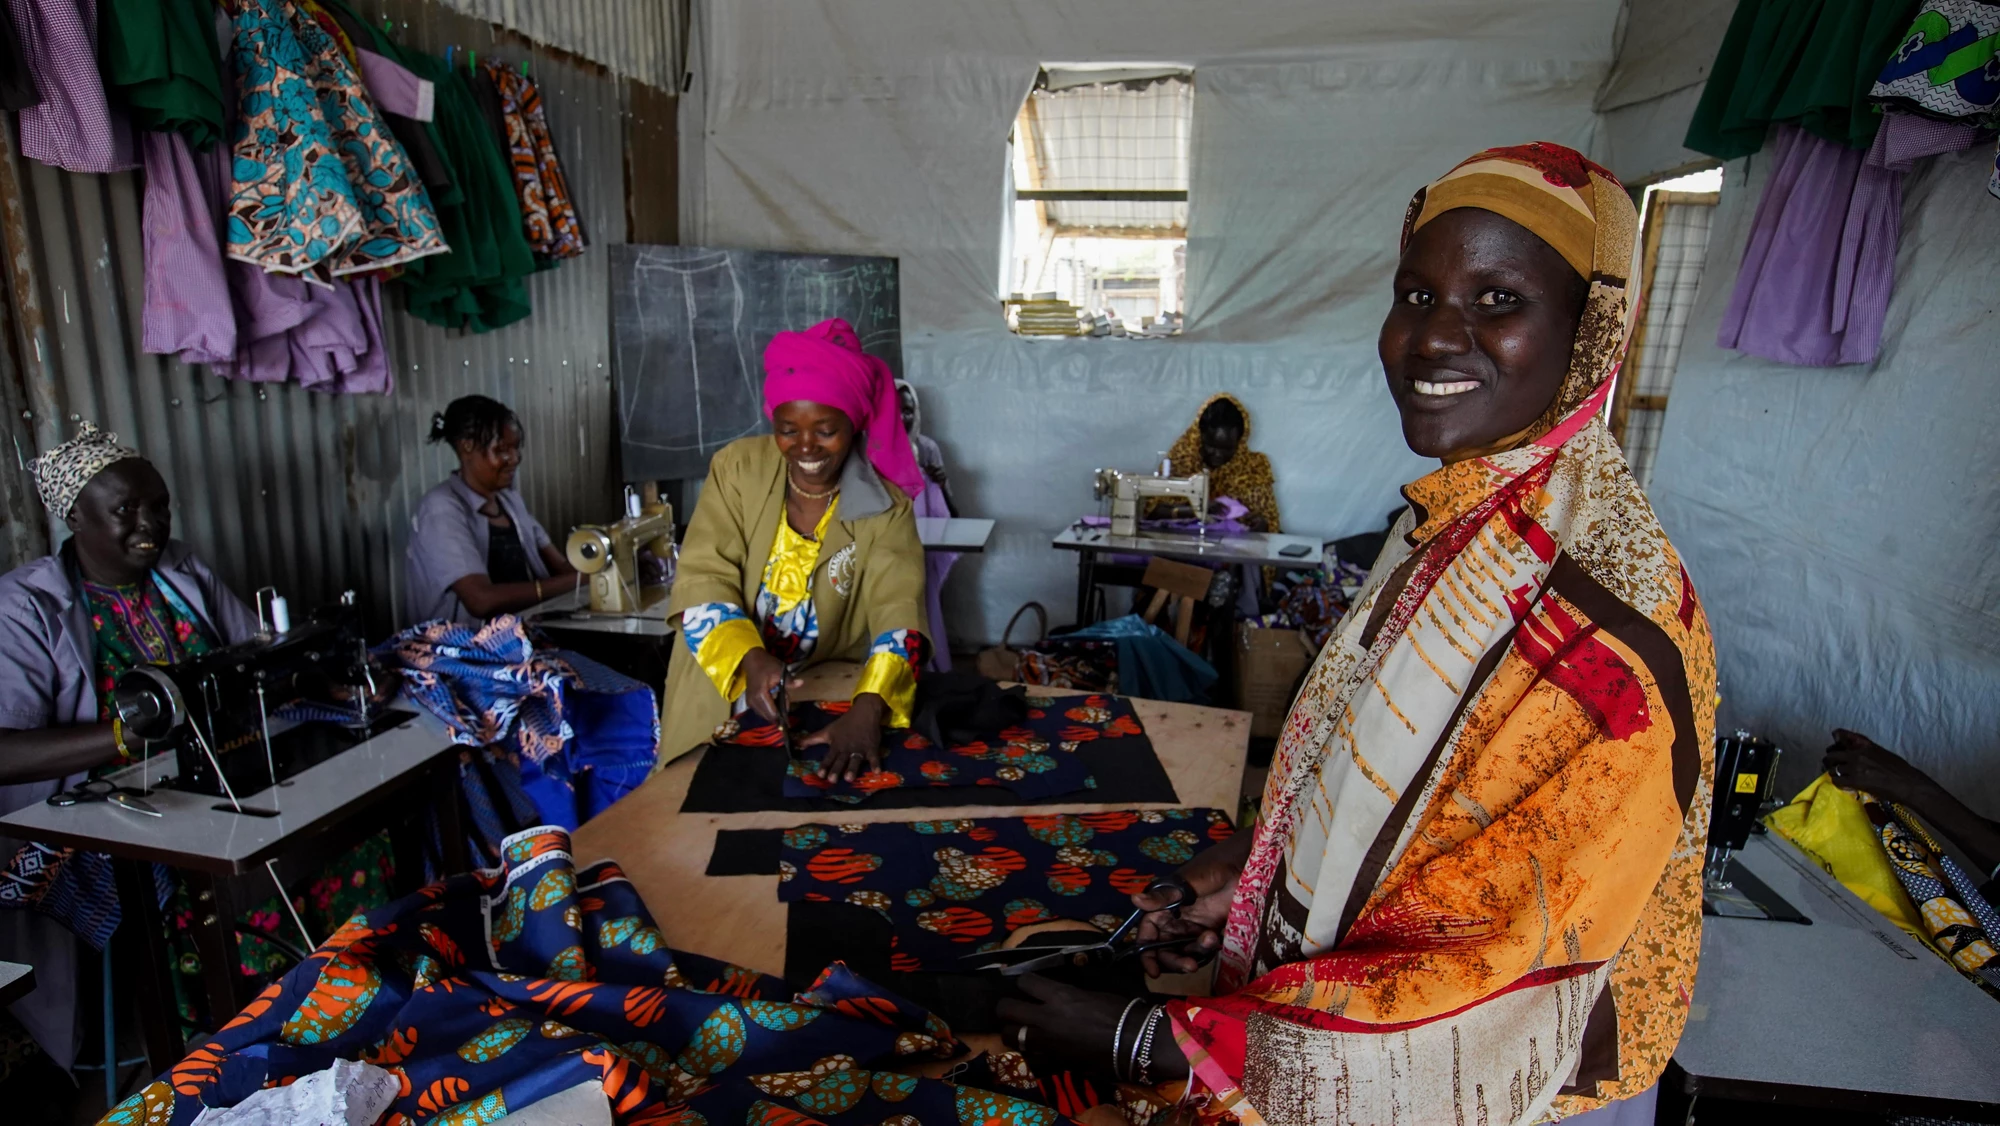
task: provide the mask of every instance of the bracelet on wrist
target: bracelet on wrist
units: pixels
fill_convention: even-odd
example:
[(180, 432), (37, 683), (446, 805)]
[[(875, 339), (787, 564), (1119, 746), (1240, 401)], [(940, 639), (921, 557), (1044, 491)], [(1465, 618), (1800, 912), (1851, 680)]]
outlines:
[(1147, 1013), (1142, 1024), (1140, 1033), (1136, 1040), (1135, 1057), (1135, 1074), (1140, 1085), (1150, 1086), (1152, 1082), (1150, 1072), (1153, 1045), (1159, 1019), (1164, 1015), (1164, 1005), (1155, 1005)]
[(1120, 1050), (1126, 1025), (1133, 1008), (1142, 1003), (1139, 998), (1132, 998), (1122, 1012), (1115, 1029), (1111, 1054), (1113, 1077), (1119, 1081), (1124, 1082), (1124, 1074), (1121, 1067)]

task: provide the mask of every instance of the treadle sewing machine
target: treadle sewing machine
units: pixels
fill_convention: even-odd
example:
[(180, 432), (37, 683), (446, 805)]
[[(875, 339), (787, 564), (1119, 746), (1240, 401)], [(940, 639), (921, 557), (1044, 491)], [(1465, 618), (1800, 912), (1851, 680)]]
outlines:
[(626, 489), (626, 516), (614, 524), (578, 526), (568, 537), (565, 554), (573, 567), (589, 577), (589, 610), (598, 613), (634, 613), (644, 610), (667, 597), (667, 583), (647, 584), (641, 572), (638, 552), (645, 549), (664, 565), (669, 562), (675, 549), (673, 507), (662, 500), (656, 483), (647, 482), (640, 493)]
[(302, 625), (292, 626), (279, 598), (260, 617), (265, 627), (258, 637), (168, 666), (138, 666), (118, 678), (111, 702), (128, 738), (148, 755), (169, 750), (174, 756), (176, 788), (229, 798), (232, 804), (329, 759), (413, 717), (407, 710), (369, 711), (375, 687), (359, 613), (351, 590), (337, 604), (314, 612)]
[(1206, 472), (1184, 477), (1136, 474), (1120, 470), (1099, 468), (1093, 471), (1093, 497), (1100, 501), (1110, 498), (1110, 533), (1115, 536), (1135, 536), (1138, 532), (1142, 502), (1147, 499), (1172, 497), (1185, 498), (1191, 505), (1200, 535), (1207, 522), (1209, 502), (1210, 480)]

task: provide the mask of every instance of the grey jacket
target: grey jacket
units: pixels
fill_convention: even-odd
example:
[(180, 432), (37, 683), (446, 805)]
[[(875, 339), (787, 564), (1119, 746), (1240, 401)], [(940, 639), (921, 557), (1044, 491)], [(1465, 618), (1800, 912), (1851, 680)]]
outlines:
[[(479, 511), (485, 500), (454, 472), (423, 496), (412, 518), (406, 560), (405, 625), (442, 618), (473, 626), (481, 621), (465, 609), (450, 587), (462, 577), (488, 574), (489, 521)], [(548, 532), (532, 516), (518, 491), (510, 488), (495, 494), (500, 506), (513, 525), (524, 547), (532, 577), (543, 580), (550, 575), (539, 548), (551, 542)]]

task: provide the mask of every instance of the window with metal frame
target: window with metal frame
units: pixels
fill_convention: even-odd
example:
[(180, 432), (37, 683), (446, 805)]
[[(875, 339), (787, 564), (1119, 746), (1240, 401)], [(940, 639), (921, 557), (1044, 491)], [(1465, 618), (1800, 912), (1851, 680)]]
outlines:
[(1640, 286), (1633, 334), (1613, 398), (1610, 425), (1640, 486), (1649, 484), (1683, 338), (1702, 276), (1714, 212), (1720, 197), (1720, 169), (1654, 185), (1647, 190), (1641, 226)]
[(1070, 66), (1044, 68), (1023, 105), (1010, 138), (1008, 228), (1003, 247), (1002, 287), (1015, 331), (1038, 335), (1170, 335), (1178, 329), (1183, 292), (1194, 74), (1184, 67), (1160, 65)]

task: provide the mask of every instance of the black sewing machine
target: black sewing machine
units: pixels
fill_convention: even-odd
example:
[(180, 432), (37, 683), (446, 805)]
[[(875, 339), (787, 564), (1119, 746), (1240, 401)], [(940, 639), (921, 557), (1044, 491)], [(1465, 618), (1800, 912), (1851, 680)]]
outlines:
[(1734, 853), (1746, 845), (1752, 833), (1763, 833), (1762, 817), (1774, 798), (1777, 767), (1782, 751), (1768, 741), (1742, 730), (1716, 740), (1712, 814), (1703, 874), (1703, 910), (1706, 915), (1791, 921), (1810, 924), (1810, 920), (1732, 858)]
[(413, 717), (409, 711), (369, 708), (375, 685), (359, 614), (350, 591), (338, 604), (315, 611), (304, 623), (168, 666), (138, 666), (119, 678), (111, 698), (128, 742), (139, 744), (148, 755), (170, 749), (175, 758), (177, 788), (226, 797), (240, 809), (240, 799), (289, 778)]

